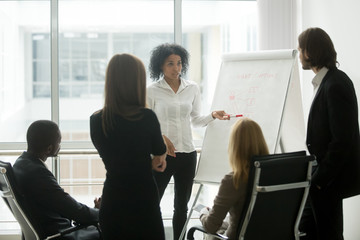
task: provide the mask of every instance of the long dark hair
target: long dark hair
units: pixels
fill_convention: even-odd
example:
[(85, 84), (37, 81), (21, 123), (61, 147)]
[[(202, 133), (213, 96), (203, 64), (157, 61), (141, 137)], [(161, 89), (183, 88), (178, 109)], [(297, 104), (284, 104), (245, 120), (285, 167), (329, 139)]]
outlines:
[(329, 35), (325, 31), (320, 28), (309, 28), (300, 34), (298, 38), (299, 46), (301, 50), (303, 55), (308, 57), (309, 58), (304, 60), (310, 64), (311, 67), (315, 67), (319, 68), (326, 67), (329, 69), (333, 69), (337, 67), (338, 62), (337, 61), (337, 54), (334, 47), (333, 43)]
[(139, 119), (139, 114), (141, 109), (145, 108), (146, 100), (146, 74), (144, 66), (141, 60), (135, 56), (128, 54), (118, 54), (113, 56), (108, 65), (105, 80), (105, 101), (103, 109), (102, 124), (105, 135), (115, 127), (114, 116), (118, 115), (126, 119), (133, 120)]

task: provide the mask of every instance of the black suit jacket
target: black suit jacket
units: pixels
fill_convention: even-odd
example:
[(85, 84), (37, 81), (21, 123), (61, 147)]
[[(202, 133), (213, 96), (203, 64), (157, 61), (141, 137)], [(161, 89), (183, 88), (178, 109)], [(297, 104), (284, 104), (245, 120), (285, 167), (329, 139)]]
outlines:
[(31, 213), (40, 223), (46, 235), (57, 233), (59, 229), (63, 229), (71, 226), (71, 220), (84, 224), (93, 224), (99, 222), (99, 213), (98, 209), (90, 208), (85, 205), (78, 202), (62, 189), (57, 182), (54, 176), (39, 159), (26, 152), (24, 152), (16, 161), (13, 167), (14, 174), (17, 184), (22, 192), (27, 201), (28, 205), (31, 209)]
[(360, 150), (359, 146), (360, 142), (359, 132), (357, 99), (352, 81), (349, 78), (345, 73), (337, 69), (333, 69), (328, 71), (320, 85), (311, 107), (308, 120), (307, 139), (307, 145), (310, 153), (317, 157), (318, 165), (313, 177), (312, 182), (323, 189), (330, 188), (338, 193), (341, 198), (349, 197), (360, 193)]

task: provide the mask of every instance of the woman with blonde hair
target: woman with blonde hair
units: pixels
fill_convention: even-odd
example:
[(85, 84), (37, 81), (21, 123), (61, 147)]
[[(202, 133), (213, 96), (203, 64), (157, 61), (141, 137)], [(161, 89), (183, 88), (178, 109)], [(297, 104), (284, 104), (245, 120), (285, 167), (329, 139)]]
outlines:
[(144, 66), (140, 59), (130, 54), (116, 54), (109, 62), (106, 73), (105, 86), (105, 106), (90, 117), (90, 131), (92, 141), (104, 163), (106, 170), (106, 175), (101, 202), (100, 213), (100, 224), (105, 240), (118, 239), (165, 239), (163, 226), (159, 203), (160, 202), (157, 189), (152, 170), (163, 172), (166, 166), (166, 147), (161, 134), (159, 121), (153, 111), (145, 107), (146, 97), (146, 75)]
[(233, 125), (229, 141), (228, 151), (230, 164), (233, 171), (223, 177), (217, 196), (214, 200), (214, 206), (210, 209), (204, 208), (201, 212), (200, 219), (206, 231), (210, 233), (216, 233), (220, 229), (227, 214), (229, 212), (230, 217), (228, 226), (224, 234), (230, 239), (235, 239), (237, 228), (245, 199), (250, 163), (251, 158), (256, 155), (265, 155), (269, 154), (268, 148), (261, 129), (259, 125), (254, 121), (248, 118), (244, 118), (239, 120)]

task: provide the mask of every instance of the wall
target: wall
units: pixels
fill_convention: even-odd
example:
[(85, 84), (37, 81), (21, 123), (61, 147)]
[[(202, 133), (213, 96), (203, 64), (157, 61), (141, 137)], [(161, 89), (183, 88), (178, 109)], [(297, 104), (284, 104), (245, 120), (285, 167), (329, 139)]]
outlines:
[[(338, 55), (338, 60), (340, 64), (339, 68), (347, 73), (354, 83), (359, 103), (360, 95), (360, 73), (359, 68), (360, 44), (360, 33), (357, 26), (360, 21), (360, 16), (358, 10), (360, 7), (360, 1), (356, 0), (302, 0), (302, 28), (305, 29), (309, 27), (319, 27), (323, 29), (329, 34), (333, 41)], [(360, 195), (352, 198), (344, 200), (344, 236), (346, 240), (356, 240), (360, 239), (360, 229), (358, 224), (360, 213)], [(309, 106), (308, 101), (312, 98), (305, 97), (312, 93), (311, 80), (314, 75), (311, 71), (303, 71), (303, 86), (304, 106)]]
[[(354, 83), (358, 98), (358, 102), (360, 103), (360, 73), (358, 70), (359, 65), (358, 60), (360, 53), (360, 32), (355, 29), (360, 20), (360, 16), (358, 10), (360, 6), (360, 2), (356, 0), (302, 0), (302, 29), (305, 29), (309, 27), (319, 27), (325, 30), (331, 37), (338, 55), (338, 60), (340, 64), (339, 68), (347, 73), (353, 81)], [(304, 91), (307, 92), (309, 84), (314, 74), (309, 71), (304, 71), (303, 82)], [(309, 87), (310, 91), (312, 91), (312, 86)], [(304, 101), (309, 100), (307, 97)]]
[[(358, 59), (360, 54), (360, 33), (357, 29), (360, 18), (358, 11), (360, 7), (360, 1), (356, 0), (257, 0), (259, 11), (259, 49), (266, 50), (282, 48), (297, 48), (297, 43), (296, 39), (300, 32), (310, 27), (318, 27), (322, 28), (329, 34), (333, 41), (338, 55), (339, 68), (347, 73), (353, 81), (358, 98), (358, 105), (360, 105), (360, 80), (359, 63)], [(358, 226), (358, 217), (360, 214), (360, 195), (352, 198), (344, 200), (344, 236), (346, 240), (356, 240), (360, 239), (360, 229)], [(313, 93), (311, 81), (314, 76), (314, 72), (301, 70), (300, 73), (304, 113), (304, 119), (306, 124)]]

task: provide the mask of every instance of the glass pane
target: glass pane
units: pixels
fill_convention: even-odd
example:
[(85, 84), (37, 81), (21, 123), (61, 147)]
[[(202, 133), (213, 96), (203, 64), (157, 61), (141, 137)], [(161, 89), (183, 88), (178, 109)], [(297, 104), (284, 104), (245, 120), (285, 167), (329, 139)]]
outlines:
[(60, 61), (59, 62), (59, 68), (63, 70), (60, 72), (59, 73), (59, 80), (61, 85), (61, 82), (69, 82), (70, 80), (70, 61), (65, 59), (63, 59)]
[(50, 98), (50, 85), (48, 84), (34, 84), (33, 87), (33, 96), (39, 100), (42, 98)]
[(86, 60), (74, 60), (76, 61), (72, 61), (72, 78), (71, 80), (76, 82), (77, 81), (88, 81), (88, 64)]
[(42, 60), (49, 60), (50, 54), (49, 56), (50, 43), (49, 38), (49, 34), (42, 34), (38, 33), (40, 34), (33, 34), (32, 36), (33, 54), (33, 59)]
[(104, 84), (102, 83), (100, 84), (92, 84), (91, 87), (90, 92), (91, 90), (91, 95), (95, 96), (96, 95), (100, 96), (98, 97), (102, 96), (102, 95), (104, 91)]
[(89, 39), (89, 44), (90, 58), (93, 59), (103, 59), (107, 57), (108, 43), (107, 38), (107, 34), (98, 34), (92, 33), (94, 34), (88, 34), (87, 36)]
[[(86, 97), (88, 94), (88, 88), (89, 86), (85, 84), (80, 84), (76, 85), (73, 85), (72, 87), (71, 96), (76, 98), (80, 98), (84, 96)], [(74, 140), (76, 139), (72, 139), (70, 140)]]
[(95, 197), (100, 197), (102, 193), (103, 184), (105, 179), (105, 169), (104, 165), (102, 161), (98, 155), (87, 155), (60, 155), (60, 184), (68, 193), (79, 201), (89, 206), (93, 206), (93, 201)]
[(70, 97), (70, 87), (66, 85), (66, 86), (60, 84), (60, 86), (59, 93), (60, 97)]
[(37, 82), (41, 82), (48, 83), (51, 77), (51, 70), (49, 64), (49, 60), (34, 60), (33, 63), (33, 67), (34, 67), (33, 71), (33, 75), (34, 83)]
[(98, 155), (92, 155), (86, 154), (88, 155), (60, 155), (60, 184), (65, 186), (70, 184), (100, 184), (102, 185), (105, 179), (105, 169), (104, 165), (102, 161)]
[(105, 73), (107, 65), (107, 64), (108, 63), (103, 60), (93, 60), (92, 62), (91, 60), (90, 71), (90, 77), (91, 77), (90, 81), (93, 83), (97, 82), (101, 82), (104, 83), (105, 77)]
[[(209, 114), (221, 62), (221, 57), (223, 53), (253, 51), (257, 50), (257, 5), (256, 1), (208, 1), (184, 0), (182, 5), (183, 45), (189, 52), (191, 56), (189, 70), (185, 77), (198, 83), (202, 92), (202, 109), (204, 114)], [(205, 128), (194, 129), (193, 134), (196, 146), (201, 147), (204, 132)]]
[[(60, 61), (59, 72), (61, 84), (60, 89), (60, 129), (67, 138), (63, 138), (63, 141), (90, 141), (88, 123), (90, 115), (102, 107), (106, 66), (111, 57), (117, 53), (131, 53), (142, 59), (147, 69), (151, 49), (161, 43), (174, 41), (174, 18), (173, 1), (159, 0), (160, 1), (145, 0), (135, 1), (131, 0), (115, 1), (94, 0), (90, 1), (74, 0), (76, 1), (59, 0), (59, 51)], [(79, 9), (81, 9), (81, 17), (79, 17)]]
[(76, 34), (73, 39), (72, 38), (70, 42), (71, 50), (71, 55), (73, 59), (86, 59), (88, 54), (88, 42), (86, 37), (85, 34)]
[(51, 118), (50, 99), (50, 37), (50, 1), (0, 1), (0, 142), (25, 142), (25, 136), (27, 128), (34, 120)]

